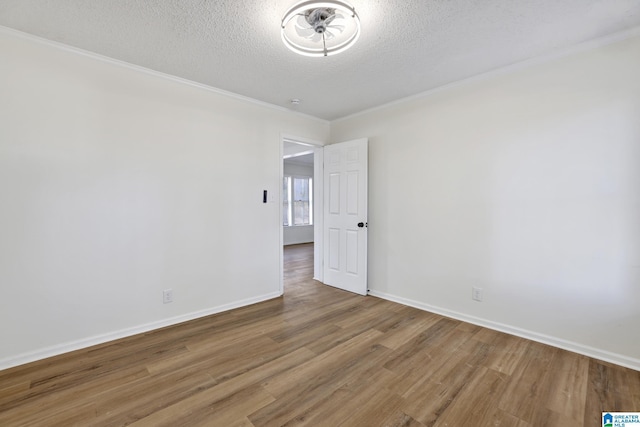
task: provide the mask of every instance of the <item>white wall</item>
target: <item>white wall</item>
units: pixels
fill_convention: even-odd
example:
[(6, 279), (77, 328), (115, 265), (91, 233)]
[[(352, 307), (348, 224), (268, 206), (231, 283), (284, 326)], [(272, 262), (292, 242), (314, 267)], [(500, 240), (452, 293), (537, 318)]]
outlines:
[[(262, 189), (278, 193), (280, 185), (280, 144), (282, 132), (319, 140), (328, 139), (328, 122), (253, 103), (21, 37), (8, 29), (0, 30), (0, 238), (0, 368), (278, 295), (279, 291), (280, 222), (278, 201), (262, 204)], [(162, 289), (173, 288), (174, 303), (162, 304)]]
[[(332, 142), (370, 137), (369, 273), (370, 287), (374, 294), (529, 337), (640, 369), (640, 225), (640, 39), (635, 38), (543, 63), (474, 80), (425, 96), (331, 123)], [(471, 300), (471, 286), (484, 288), (484, 301), (480, 303)]]
[[(313, 224), (308, 226), (292, 226), (283, 228), (283, 237), (284, 245), (289, 245), (305, 243), (310, 243), (314, 241), (314, 228)], [(314, 178), (314, 169), (312, 165), (310, 165), (295, 163), (295, 160), (289, 160), (285, 159), (283, 163), (283, 169), (285, 175), (308, 177)]]

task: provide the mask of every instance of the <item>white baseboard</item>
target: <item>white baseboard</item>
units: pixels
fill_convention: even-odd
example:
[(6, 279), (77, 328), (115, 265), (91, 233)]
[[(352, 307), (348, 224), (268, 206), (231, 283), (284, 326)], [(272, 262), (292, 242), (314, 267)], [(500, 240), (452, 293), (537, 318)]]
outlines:
[(250, 298), (219, 306), (166, 319), (108, 333), (48, 347), (6, 358), (0, 360), (0, 370), (2, 370), (66, 353), (138, 334), (196, 319), (202, 317), (246, 306), (279, 297), (282, 295), (279, 291), (261, 296)]
[(313, 243), (315, 242), (313, 240), (305, 239), (297, 239), (299, 240), (294, 239), (284, 243), (283, 246), (289, 246), (302, 244)]
[[(268, 300), (282, 296), (280, 292), (272, 293), (219, 306), (129, 328), (58, 345), (52, 346), (0, 360), (0, 370), (6, 369), (50, 357), (100, 344), (172, 325)], [(640, 371), (640, 360), (550, 336), (449, 310), (413, 300), (373, 290), (369, 290), (369, 295), (377, 297), (473, 324), (545, 344), (632, 369)]]
[(373, 296), (444, 316), (509, 334), (566, 350), (600, 360), (608, 362), (635, 370), (640, 372), (640, 360), (573, 342), (547, 335), (480, 318), (438, 307), (417, 301), (373, 290), (369, 290), (368, 294)]

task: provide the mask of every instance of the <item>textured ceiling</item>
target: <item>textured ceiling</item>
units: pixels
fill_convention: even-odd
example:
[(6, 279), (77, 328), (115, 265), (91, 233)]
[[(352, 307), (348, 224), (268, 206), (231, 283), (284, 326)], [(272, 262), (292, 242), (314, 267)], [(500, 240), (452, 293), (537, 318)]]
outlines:
[(299, 98), (303, 102), (292, 109), (328, 120), (335, 119), (514, 63), (556, 51), (640, 25), (640, 0), (351, 0), (362, 20), (362, 36), (356, 45), (346, 52), (332, 57), (312, 58), (295, 55), (281, 42), (279, 25), (282, 14), (298, 0), (161, 0), (0, 0), (0, 25), (110, 57), (280, 106), (290, 108), (290, 99)]

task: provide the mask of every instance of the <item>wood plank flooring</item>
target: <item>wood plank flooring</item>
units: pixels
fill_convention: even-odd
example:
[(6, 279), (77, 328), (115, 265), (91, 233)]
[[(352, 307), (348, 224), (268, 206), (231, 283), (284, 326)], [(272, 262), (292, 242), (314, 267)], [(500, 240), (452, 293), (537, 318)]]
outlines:
[(640, 373), (565, 351), (376, 298), (356, 296), (312, 281), (312, 245), (298, 245), (285, 250), (285, 297), (6, 370), (0, 372), (0, 426), (291, 426), (516, 426), (600, 426), (601, 411), (640, 411)]

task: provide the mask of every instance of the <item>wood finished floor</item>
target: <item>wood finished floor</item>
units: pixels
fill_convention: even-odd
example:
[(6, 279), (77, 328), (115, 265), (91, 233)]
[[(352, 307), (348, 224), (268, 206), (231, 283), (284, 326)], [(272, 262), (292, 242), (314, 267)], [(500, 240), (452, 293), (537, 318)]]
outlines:
[(284, 426), (517, 426), (600, 426), (601, 411), (640, 411), (640, 373), (558, 349), (372, 297), (360, 297), (312, 281), (312, 245), (298, 245), (285, 250), (285, 297), (26, 365), (0, 372), (0, 426)]

